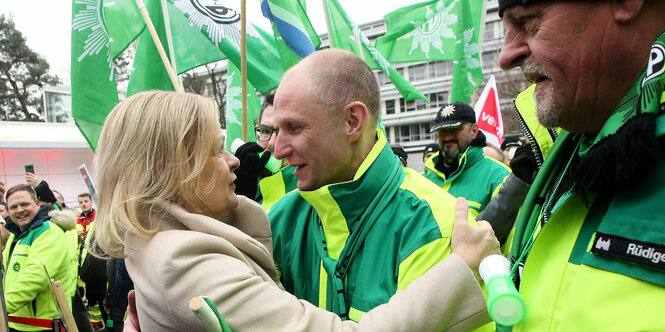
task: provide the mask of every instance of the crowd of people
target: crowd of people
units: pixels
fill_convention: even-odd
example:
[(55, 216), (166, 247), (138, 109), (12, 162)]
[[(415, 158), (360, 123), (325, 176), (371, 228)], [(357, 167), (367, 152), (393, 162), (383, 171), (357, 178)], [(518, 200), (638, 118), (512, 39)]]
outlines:
[[(127, 289), (123, 295), (114, 292), (115, 280), (112, 276), (118, 273), (127, 274), (106, 259), (99, 259), (93, 256), (88, 256), (86, 246), (91, 240), (94, 227), (95, 211), (90, 193), (81, 193), (78, 197), (78, 207), (68, 208), (61, 193), (50, 188), (48, 183), (32, 172), (26, 172), (24, 183), (7, 186), (0, 180), (0, 192), (4, 200), (0, 205), (2, 245), (3, 288), (4, 308), (8, 315), (8, 324), (11, 331), (33, 331), (50, 330), (58, 326), (57, 318), (64, 309), (57, 305), (50, 291), (51, 286), (46, 275), (61, 282), (71, 312), (79, 331), (115, 331), (121, 331), (127, 304), (126, 300), (115, 305), (113, 297), (126, 298)], [(113, 310), (122, 312), (113, 317), (109, 315)]]
[[(76, 301), (77, 273), (89, 288), (95, 283), (81, 275), (109, 275), (126, 264), (127, 275), (114, 272), (101, 283), (113, 290), (98, 296), (86, 289), (87, 306), (128, 309), (125, 331), (205, 331), (205, 326), (187, 306), (192, 297), (208, 295), (231, 329), (238, 331), (456, 331), (509, 329), (490, 321), (484, 285), (477, 276), (481, 261), (492, 254), (510, 257), (510, 275), (528, 309), (513, 331), (573, 331), (586, 330), (653, 331), (665, 328), (660, 304), (665, 298), (665, 217), (657, 211), (665, 196), (665, 0), (580, 1), (537, 0), (499, 0), (499, 13), (505, 24), (507, 36), (498, 62), (503, 69), (520, 68), (532, 86), (515, 97), (516, 114), (524, 133), (506, 140), (502, 147), (488, 147), (470, 105), (458, 102), (441, 106), (431, 128), (439, 139), (423, 149), (424, 172), (410, 169), (403, 149), (390, 145), (379, 124), (380, 94), (375, 74), (358, 55), (339, 49), (319, 50), (287, 70), (274, 94), (267, 95), (256, 130), (258, 142), (247, 142), (230, 155), (211, 100), (194, 94), (157, 91), (140, 92), (120, 102), (107, 117), (97, 148), (98, 211), (92, 210), (91, 196), (78, 196), (82, 211), (77, 221), (43, 180), (27, 173), (26, 183), (0, 188), (8, 204), (0, 206), (0, 215), (8, 215), (6, 226), (4, 297), (10, 316), (52, 318), (58, 313), (42, 290), (46, 288), (36, 254)], [(276, 172), (264, 169), (271, 157), (281, 160), (284, 166)], [(16, 331), (39, 329), (11, 323)]]

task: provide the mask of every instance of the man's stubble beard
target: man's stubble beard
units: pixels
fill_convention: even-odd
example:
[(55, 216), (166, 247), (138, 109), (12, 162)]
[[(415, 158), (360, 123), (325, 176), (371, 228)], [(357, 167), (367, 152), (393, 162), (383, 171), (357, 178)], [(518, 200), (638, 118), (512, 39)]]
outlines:
[(551, 83), (547, 88), (543, 90), (538, 92), (534, 92), (534, 97), (536, 105), (536, 114), (538, 122), (545, 127), (550, 128), (555, 128), (560, 126), (560, 112), (557, 110), (553, 100), (554, 87)]
[(458, 157), (459, 153), (459, 145), (458, 147), (449, 149), (445, 149), (445, 148), (442, 149), (443, 155), (446, 159), (448, 161), (454, 160)]
[(554, 89), (554, 82), (552, 81), (550, 76), (539, 63), (531, 58), (527, 58), (521, 66), (522, 71), (525, 77), (536, 74), (550, 78), (549, 79), (549, 85), (545, 88), (535, 89), (533, 97), (536, 105), (536, 116), (539, 123), (548, 128), (552, 128), (559, 127), (560, 123), (560, 113), (557, 109), (553, 99)]

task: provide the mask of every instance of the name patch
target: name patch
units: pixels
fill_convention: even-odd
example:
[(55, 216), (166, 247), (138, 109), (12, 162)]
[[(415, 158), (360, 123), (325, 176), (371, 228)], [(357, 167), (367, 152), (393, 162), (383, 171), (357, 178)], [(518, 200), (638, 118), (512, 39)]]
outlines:
[(605, 233), (597, 232), (596, 233), (591, 252), (598, 255), (621, 259), (660, 270), (665, 271), (665, 246), (657, 244), (629, 239)]

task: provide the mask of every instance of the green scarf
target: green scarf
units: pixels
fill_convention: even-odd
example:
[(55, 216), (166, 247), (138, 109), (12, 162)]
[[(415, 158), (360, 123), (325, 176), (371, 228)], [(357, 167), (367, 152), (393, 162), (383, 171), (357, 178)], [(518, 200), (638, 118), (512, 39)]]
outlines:
[(659, 59), (658, 54), (665, 54), (665, 29), (659, 34), (651, 49), (649, 64), (643, 71), (597, 134), (574, 134), (563, 131), (555, 143), (532, 186), (522, 208), (516, 224), (515, 235), (511, 253), (512, 273), (515, 283), (519, 286), (518, 266), (523, 264), (535, 239), (536, 230), (541, 226), (543, 215), (555, 205), (559, 195), (568, 190), (578, 191), (586, 189), (596, 192), (612, 192), (623, 189), (633, 180), (646, 172), (657, 163), (656, 155), (663, 149), (656, 136), (656, 118), (665, 113), (665, 73), (662, 69), (665, 62), (656, 63)]
[[(346, 275), (355, 258), (362, 248), (366, 238), (377, 220), (379, 215), (385, 211), (387, 206), (391, 204), (405, 175), (398, 160), (394, 155), (386, 143), (376, 161), (376, 165), (386, 165), (385, 173), (381, 173), (382, 184), (378, 190), (372, 188), (375, 184), (371, 181), (363, 178), (369, 176), (370, 169), (359, 179), (355, 181), (332, 185), (328, 189), (331, 193), (335, 191), (352, 191), (358, 194), (367, 194), (371, 193), (373, 197), (362, 213), (351, 227), (349, 236), (337, 261), (329, 257), (326, 246), (317, 246), (317, 250), (327, 274), (331, 277), (333, 290), (332, 305), (332, 311), (340, 316), (344, 320), (348, 320), (348, 312), (345, 293)], [(310, 225), (318, 225), (320, 231), (315, 233), (317, 243), (326, 243), (322, 223), (316, 211), (312, 209), (310, 216)], [(346, 195), (355, 195), (350, 192)]]

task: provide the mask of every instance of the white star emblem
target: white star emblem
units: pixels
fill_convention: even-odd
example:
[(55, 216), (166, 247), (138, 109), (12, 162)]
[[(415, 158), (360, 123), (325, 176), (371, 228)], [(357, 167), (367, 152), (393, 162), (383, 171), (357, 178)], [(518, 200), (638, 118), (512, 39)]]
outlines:
[(447, 117), (453, 114), (455, 110), (455, 109), (454, 105), (450, 104), (442, 108), (440, 112), (440, 116), (443, 117)]

